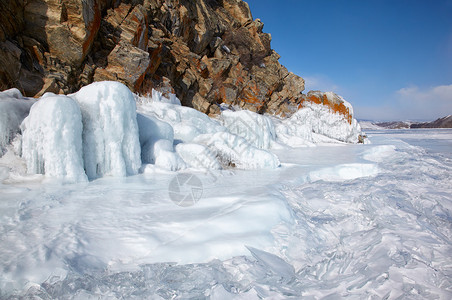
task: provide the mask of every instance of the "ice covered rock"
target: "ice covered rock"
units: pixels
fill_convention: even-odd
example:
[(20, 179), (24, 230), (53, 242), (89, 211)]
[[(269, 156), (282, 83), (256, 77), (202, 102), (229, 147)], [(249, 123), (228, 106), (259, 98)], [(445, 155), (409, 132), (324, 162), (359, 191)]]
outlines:
[(168, 94), (168, 97), (165, 97), (161, 92), (154, 89), (152, 89), (152, 101), (156, 102), (171, 103), (169, 104), (181, 105), (181, 103), (179, 99), (177, 98), (175, 94), (171, 93)]
[(304, 97), (299, 106), (299, 110), (290, 118), (292, 122), (309, 125), (312, 129), (312, 132), (323, 135), (330, 138), (349, 143), (357, 143), (361, 133), (361, 129), (357, 121), (353, 117), (353, 109), (350, 103), (349, 103), (340, 96), (332, 92), (327, 92), (311, 91), (306, 95), (302, 95)]
[(174, 135), (173, 128), (169, 124), (158, 119), (152, 116), (147, 116), (139, 113), (137, 115), (137, 119), (139, 130), (139, 137), (141, 148), (141, 154), (142, 162), (153, 164), (164, 169), (173, 171), (181, 169), (185, 167), (185, 164), (178, 154), (174, 152)]
[(11, 143), (14, 138), (20, 131), (20, 125), (24, 119), (28, 114), (31, 107), (36, 101), (30, 99), (24, 98), (18, 89), (10, 89), (0, 93), (0, 158), (4, 153), (7, 145)]
[(217, 154), (217, 158), (222, 165), (236, 167), (242, 169), (276, 168), (280, 166), (280, 162), (276, 155), (266, 150), (257, 148), (241, 137), (227, 132), (218, 132), (214, 134), (205, 134), (197, 137), (194, 142), (206, 145), (210, 149)]
[(105, 175), (122, 176), (136, 174), (141, 166), (141, 153), (136, 113), (136, 106), (133, 94), (125, 85), (117, 82), (96, 82), (81, 89), (76, 93), (71, 95), (79, 104), (82, 115), (83, 125), (83, 151), (86, 174), (91, 180)]
[(85, 174), (82, 153), (82, 117), (80, 109), (76, 102), (72, 98), (65, 96), (56, 96), (43, 98), (36, 103), (31, 107), (30, 114), (26, 117), (21, 126), (22, 134), (22, 155), (25, 160), (27, 165), (28, 173), (37, 174), (44, 174), (51, 177), (60, 178), (68, 181), (75, 182), (88, 181)]
[(310, 124), (305, 124), (302, 120), (294, 116), (290, 118), (281, 120), (274, 118), (277, 141), (285, 145), (293, 147), (314, 146), (312, 131)]
[(275, 128), (272, 121), (269, 117), (245, 110), (237, 111), (226, 110), (222, 112), (221, 117), (223, 124), (228, 130), (230, 132), (243, 138), (256, 147), (263, 149), (269, 149), (276, 136)]
[(174, 139), (178, 141), (189, 142), (193, 141), (193, 139), (199, 135), (208, 133), (212, 134), (216, 132), (222, 132), (227, 130), (217, 122), (206, 115), (192, 108), (181, 106), (177, 104), (168, 103), (170, 102), (168, 101), (177, 102), (176, 100), (160, 101), (163, 98), (159, 96), (154, 97), (157, 93), (153, 93), (153, 99), (140, 99), (138, 110), (147, 115), (155, 116), (157, 118), (168, 123), (173, 127), (174, 133)]
[(187, 143), (181, 143), (175, 146), (176, 151), (179, 155), (189, 166), (194, 168), (215, 169), (221, 169), (221, 166), (216, 157), (215, 153), (210, 150), (207, 146), (199, 144)]

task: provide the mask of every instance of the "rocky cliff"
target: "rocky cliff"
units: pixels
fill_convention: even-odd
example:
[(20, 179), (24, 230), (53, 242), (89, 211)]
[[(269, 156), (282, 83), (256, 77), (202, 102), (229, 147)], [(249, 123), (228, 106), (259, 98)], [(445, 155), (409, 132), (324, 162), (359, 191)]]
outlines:
[(94, 81), (111, 80), (123, 82), (133, 91), (146, 94), (154, 88), (164, 92), (175, 92), (184, 105), (192, 107), (209, 114), (219, 114), (221, 104), (238, 106), (255, 112), (290, 115), (307, 101), (329, 105), (332, 110), (352, 119), (347, 109), (339, 102), (329, 101), (325, 94), (303, 95), (304, 79), (290, 72), (278, 62), (279, 56), (271, 47), (271, 35), (263, 32), (263, 23), (258, 19), (253, 20), (248, 4), (240, 0), (39, 0), (2, 0), (0, 4), (0, 90), (15, 87), (28, 96), (39, 96), (48, 91), (56, 93), (71, 93)]

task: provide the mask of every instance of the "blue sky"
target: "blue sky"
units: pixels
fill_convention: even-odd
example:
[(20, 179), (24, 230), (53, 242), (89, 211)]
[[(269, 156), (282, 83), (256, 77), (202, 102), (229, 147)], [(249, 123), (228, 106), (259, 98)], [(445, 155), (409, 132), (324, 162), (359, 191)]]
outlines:
[(306, 79), (306, 91), (316, 89), (327, 91), (334, 91), (353, 104), (356, 118), (380, 120), (432, 120), (452, 113), (452, 0), (262, 0), (247, 0), (254, 18), (260, 18), (264, 23), (264, 31), (272, 34), (272, 46), (281, 56), (280, 62), (293, 72)]

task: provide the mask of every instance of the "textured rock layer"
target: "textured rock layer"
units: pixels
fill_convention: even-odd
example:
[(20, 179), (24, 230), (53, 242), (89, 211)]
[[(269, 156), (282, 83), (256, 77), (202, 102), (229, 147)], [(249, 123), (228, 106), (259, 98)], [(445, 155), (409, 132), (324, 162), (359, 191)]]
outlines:
[(252, 111), (290, 115), (307, 99), (302, 93), (304, 89), (304, 79), (290, 72), (278, 62), (279, 56), (271, 47), (271, 35), (263, 32), (263, 23), (258, 19), (253, 20), (248, 4), (240, 0), (131, 0), (127, 1), (97, 0), (39, 0), (17, 1), (6, 0), (1, 2), (0, 41), (0, 89), (16, 87), (29, 96), (41, 95), (46, 91), (70, 93), (94, 81), (113, 80), (123, 82), (134, 91), (146, 94), (154, 88), (164, 91), (174, 91), (184, 104), (210, 114), (219, 114), (221, 104), (238, 106)]

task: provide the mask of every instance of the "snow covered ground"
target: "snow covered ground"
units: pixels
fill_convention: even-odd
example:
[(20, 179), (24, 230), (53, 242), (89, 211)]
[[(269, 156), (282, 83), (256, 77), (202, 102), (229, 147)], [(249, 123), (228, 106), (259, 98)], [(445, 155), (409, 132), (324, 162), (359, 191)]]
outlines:
[[(176, 172), (150, 168), (137, 175), (120, 178), (106, 177), (87, 182), (63, 185), (49, 180), (41, 183), (42, 175), (15, 176), (6, 165), (20, 167), (16, 157), (6, 153), (0, 166), (0, 269), (0, 299), (26, 295), (38, 299), (263, 299), (335, 298), (368, 299), (452, 299), (452, 130), (412, 130), (402, 131), (380, 130), (367, 132), (372, 144), (362, 145), (331, 144), (293, 149), (274, 147), (268, 151), (279, 157), (281, 167), (255, 170), (240, 170), (236, 168), (186, 169)], [(161, 140), (190, 139), (190, 132), (170, 132), (163, 130)], [(194, 130), (210, 130), (196, 127), (197, 118), (180, 120), (181, 115), (174, 114), (174, 123), (186, 122)], [(192, 153), (202, 145), (186, 142), (180, 153)], [(267, 136), (260, 146), (270, 145), (271, 136)], [(140, 137), (140, 143), (144, 142), (146, 136)]]

